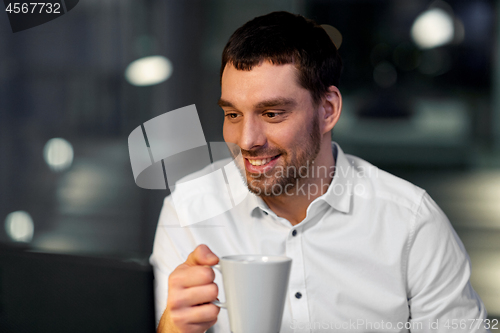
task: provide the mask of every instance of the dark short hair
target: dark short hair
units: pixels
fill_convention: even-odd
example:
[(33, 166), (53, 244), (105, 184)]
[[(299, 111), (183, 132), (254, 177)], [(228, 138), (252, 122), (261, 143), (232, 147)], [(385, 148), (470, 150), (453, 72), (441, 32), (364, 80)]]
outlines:
[(231, 64), (238, 70), (250, 70), (255, 66), (265, 60), (277, 65), (294, 63), (298, 71), (298, 80), (300, 85), (311, 92), (314, 102), (318, 103), (332, 85), (338, 87), (342, 65), (341, 59), (336, 47), (324, 29), (313, 21), (299, 15), (281, 11), (254, 18), (236, 30), (230, 38), (224, 49), (222, 56), (222, 63), (220, 73), (221, 80), (226, 65)]

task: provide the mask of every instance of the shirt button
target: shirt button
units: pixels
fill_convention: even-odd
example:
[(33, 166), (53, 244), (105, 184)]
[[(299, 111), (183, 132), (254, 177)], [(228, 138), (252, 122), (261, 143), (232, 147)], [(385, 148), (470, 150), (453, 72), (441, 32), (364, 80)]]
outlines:
[(292, 232), (292, 236), (296, 237), (295, 236), (297, 235), (297, 231), (294, 229)]
[(297, 292), (295, 295), (296, 298), (299, 299), (303, 296), (302, 295), (300, 292)]

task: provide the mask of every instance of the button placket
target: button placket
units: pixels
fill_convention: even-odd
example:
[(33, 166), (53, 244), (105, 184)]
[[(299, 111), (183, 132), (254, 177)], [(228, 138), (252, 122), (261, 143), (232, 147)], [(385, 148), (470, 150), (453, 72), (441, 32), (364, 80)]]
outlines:
[[(289, 285), (289, 289), (288, 293), (291, 300), (291, 308), (293, 321), (297, 323), (309, 323), (309, 309), (307, 299), (307, 294), (305, 282), (305, 270), (301, 239), (301, 233), (294, 228), (289, 234), (286, 244), (286, 249), (287, 255), (293, 259)], [(304, 327), (304, 330), (295, 328), (294, 333), (309, 333), (308, 325), (300, 325), (300, 327)]]

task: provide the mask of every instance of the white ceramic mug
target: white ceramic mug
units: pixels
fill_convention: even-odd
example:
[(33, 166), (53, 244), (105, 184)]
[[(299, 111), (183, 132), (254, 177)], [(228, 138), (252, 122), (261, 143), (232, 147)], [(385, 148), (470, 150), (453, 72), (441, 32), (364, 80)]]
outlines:
[(213, 301), (214, 305), (228, 309), (231, 331), (235, 333), (276, 333), (280, 330), (288, 285), (292, 259), (285, 256), (265, 255), (234, 255), (221, 258), (218, 265), (211, 266), (222, 273), (226, 302)]

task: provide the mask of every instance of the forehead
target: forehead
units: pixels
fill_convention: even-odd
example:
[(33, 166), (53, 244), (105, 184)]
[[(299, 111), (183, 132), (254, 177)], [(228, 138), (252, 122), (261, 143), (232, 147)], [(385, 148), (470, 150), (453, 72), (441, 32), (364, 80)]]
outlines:
[(298, 72), (293, 64), (275, 65), (268, 62), (264, 62), (255, 66), (249, 71), (236, 69), (232, 64), (227, 64), (223, 72), (221, 83), (221, 99), (233, 102), (246, 102), (281, 97), (287, 97), (300, 95), (309, 92), (299, 85), (297, 77)]

